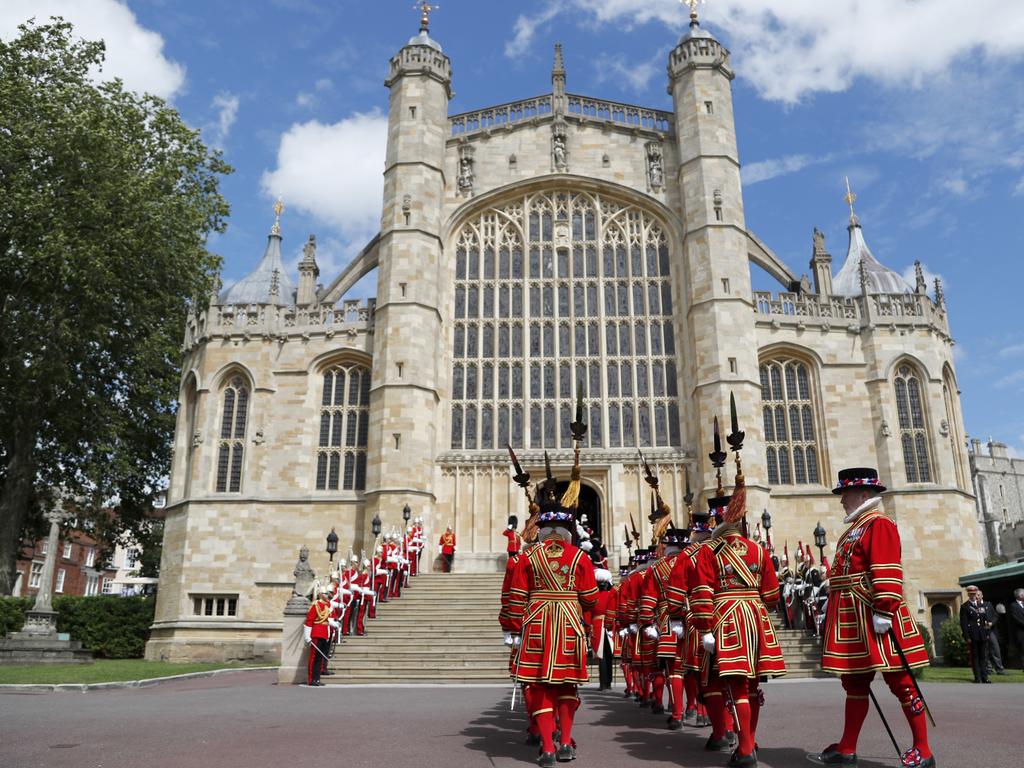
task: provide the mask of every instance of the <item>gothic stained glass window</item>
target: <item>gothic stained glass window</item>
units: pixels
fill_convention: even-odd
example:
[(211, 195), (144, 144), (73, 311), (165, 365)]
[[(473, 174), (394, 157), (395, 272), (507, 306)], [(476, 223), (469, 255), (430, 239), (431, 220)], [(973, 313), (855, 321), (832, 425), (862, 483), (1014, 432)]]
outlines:
[(916, 371), (909, 365), (900, 365), (897, 371), (894, 382), (900, 438), (905, 466), (906, 480), (910, 483), (927, 483), (932, 482), (928, 451), (928, 434), (926, 426), (921, 381)]
[(365, 486), (366, 454), (369, 412), (370, 369), (359, 365), (335, 365), (324, 371), (320, 414), (315, 485), (317, 490), (363, 490)]
[(815, 424), (815, 404), (812, 397), (810, 372), (806, 363), (798, 360), (782, 358), (763, 362), (760, 367), (760, 380), (762, 391), (762, 414), (768, 476), (771, 485), (820, 484), (819, 454)]
[(250, 389), (243, 377), (235, 374), (229, 381), (223, 391), (223, 406), (219, 439), (216, 484), (216, 492), (239, 492), (242, 475)]
[[(478, 215), (463, 225), (455, 237), (455, 309), (453, 341), (451, 448), (497, 450), (508, 440), (514, 447), (571, 448), (571, 437), (564, 421), (574, 412), (577, 388), (582, 388), (588, 404), (590, 426), (586, 442), (591, 447), (679, 446), (680, 442), (668, 240), (662, 225), (646, 211), (604, 196), (558, 190), (527, 195)], [(483, 386), (477, 386), (474, 371), (481, 371)], [(488, 383), (491, 369), (498, 379), (492, 388)]]

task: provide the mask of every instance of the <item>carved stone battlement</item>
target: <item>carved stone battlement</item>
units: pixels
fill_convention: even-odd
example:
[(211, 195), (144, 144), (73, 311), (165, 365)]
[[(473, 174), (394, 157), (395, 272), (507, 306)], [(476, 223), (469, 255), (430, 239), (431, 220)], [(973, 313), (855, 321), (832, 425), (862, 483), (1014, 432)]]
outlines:
[(719, 67), (732, 80), (733, 73), (729, 65), (729, 53), (718, 41), (710, 37), (697, 36), (683, 39), (671, 53), (669, 61), (669, 69), (672, 76), (676, 77), (684, 70), (690, 67)]
[(219, 336), (265, 337), (283, 340), (292, 335), (346, 333), (353, 335), (370, 332), (373, 328), (376, 299), (363, 300), (344, 300), (341, 305), (308, 307), (282, 306), (267, 304), (229, 305), (214, 305), (198, 315), (191, 315), (187, 322), (183, 349), (188, 350), (204, 340)]
[[(613, 125), (645, 131), (666, 134), (673, 130), (673, 116), (671, 112), (566, 93), (566, 117), (602, 125)], [(452, 137), (464, 137), (483, 132), (506, 128), (535, 119), (547, 117), (553, 115), (553, 94), (547, 94), (478, 110), (449, 116)]]
[(859, 331), (862, 327), (875, 324), (932, 327), (943, 335), (949, 336), (948, 318), (944, 305), (935, 302), (925, 294), (917, 293), (895, 294), (873, 294), (857, 297), (821, 296), (817, 294), (803, 294), (784, 292), (775, 295), (766, 291), (754, 291), (753, 297), (758, 322), (767, 321), (784, 324), (828, 326)]
[(385, 84), (388, 88), (400, 75), (412, 72), (421, 72), (437, 79), (448, 87), (450, 97), (451, 67), (450, 60), (443, 52), (427, 45), (406, 45), (390, 61), (389, 74)]

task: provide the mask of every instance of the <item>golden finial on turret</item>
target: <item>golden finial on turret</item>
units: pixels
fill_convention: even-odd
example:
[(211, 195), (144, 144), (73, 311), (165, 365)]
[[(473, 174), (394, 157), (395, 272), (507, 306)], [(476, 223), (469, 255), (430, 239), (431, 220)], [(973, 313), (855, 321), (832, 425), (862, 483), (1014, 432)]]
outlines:
[(284, 209), (283, 199), (279, 196), (273, 207), (275, 215), (275, 220), (271, 230), (271, 235), (280, 235), (280, 219)]
[(848, 205), (850, 209), (850, 223), (856, 225), (858, 221), (853, 205), (857, 198), (857, 197), (852, 191), (848, 176), (845, 177), (846, 192), (845, 201)]
[(440, 9), (440, 5), (432, 5), (426, 0), (422, 0), (413, 6), (414, 10), (418, 10), (421, 14), (420, 23), (420, 32), (429, 32), (429, 16), (431, 11)]
[(707, 0), (680, 0), (684, 5), (688, 5), (690, 9), (690, 22), (691, 26), (695, 26), (699, 24), (697, 9), (698, 5), (703, 4)]

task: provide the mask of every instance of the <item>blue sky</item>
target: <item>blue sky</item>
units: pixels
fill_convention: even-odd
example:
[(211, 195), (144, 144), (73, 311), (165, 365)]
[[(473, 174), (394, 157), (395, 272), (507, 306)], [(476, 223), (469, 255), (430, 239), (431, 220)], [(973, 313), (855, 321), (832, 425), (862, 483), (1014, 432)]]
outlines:
[[(702, 21), (733, 52), (734, 96), (748, 226), (798, 273), (808, 271), (813, 226), (823, 229), (838, 272), (847, 244), (843, 176), (850, 175), (867, 241), (880, 261), (903, 273), (919, 258), (930, 275), (942, 275), (951, 317), (967, 431), (972, 436), (1002, 440), (1024, 457), (1024, 321), (1019, 305), (1024, 278), (1024, 6), (1015, 0), (712, 0), (700, 7)], [(282, 227), (287, 258), (296, 263), (307, 235), (316, 232), (325, 283), (373, 235), (379, 214), (387, 90), (382, 86), (389, 58), (418, 28), (412, 0), (248, 0), (5, 0), (0, 9), (0, 37), (8, 38), (30, 16), (64, 15), (86, 37), (108, 41), (106, 74), (169, 99), (237, 169), (221, 186), (233, 208), (228, 232), (211, 244), (224, 259), (224, 281), (237, 280), (257, 262), (272, 220), (271, 203), (281, 193), (286, 206)], [(430, 29), (454, 63), (454, 113), (548, 92), (553, 43), (563, 42), (569, 91), (667, 109), (666, 58), (686, 25), (688, 11), (673, 0), (443, 0)], [(772, 287), (757, 275), (757, 287)]]

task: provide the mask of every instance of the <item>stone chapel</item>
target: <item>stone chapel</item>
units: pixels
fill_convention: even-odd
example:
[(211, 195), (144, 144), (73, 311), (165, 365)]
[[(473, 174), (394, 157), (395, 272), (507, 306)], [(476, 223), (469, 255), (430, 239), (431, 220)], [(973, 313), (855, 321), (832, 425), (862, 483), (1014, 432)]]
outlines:
[[(677, 521), (684, 521), (687, 478), (701, 507), (716, 485), (709, 454), (715, 414), (727, 430), (730, 392), (747, 438), (743, 454), (752, 530), (767, 509), (776, 551), (810, 541), (820, 520), (832, 545), (844, 526), (832, 489), (838, 468), (875, 465), (890, 489), (884, 504), (902, 528), (907, 598), (918, 621), (956, 605), (958, 575), (976, 569), (982, 560), (947, 313), (939, 284), (930, 295), (919, 268), (915, 286), (874, 258), (851, 205), (848, 250), (836, 273), (822, 234), (814, 232), (808, 279), (799, 277), (745, 223), (728, 51), (695, 17), (667, 59), (672, 112), (568, 93), (561, 50), (556, 47), (550, 94), (451, 115), (452, 64), (425, 24), (390, 60), (388, 131), (380, 230), (340, 274), (319, 279), (315, 239), (309, 238), (295, 283), (283, 265), (279, 219), (253, 272), (217, 296), (187, 323), (157, 609), (147, 659), (275, 658), (297, 553), (306, 544), (318, 576), (329, 571), (323, 541), (333, 527), (340, 537), (339, 553), (371, 551), (375, 515), (389, 528), (401, 525), (404, 505), (425, 522), (428, 565), (448, 523), (458, 536), (457, 571), (497, 571), (503, 564), (507, 516), (527, 517), (523, 492), (511, 481), (507, 442), (536, 480), (543, 477), (545, 451), (558, 478), (567, 480), (573, 452), (568, 426), (578, 387), (582, 388), (589, 430), (582, 454), (584, 489), (580, 502), (616, 564), (632, 517), (646, 541), (650, 500), (639, 464), (641, 448)], [(351, 286), (376, 268), (377, 297), (366, 302), (344, 300)], [(752, 291), (751, 263), (779, 281), (779, 293)]]

